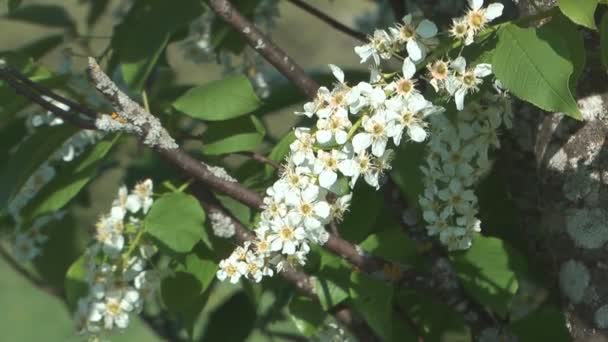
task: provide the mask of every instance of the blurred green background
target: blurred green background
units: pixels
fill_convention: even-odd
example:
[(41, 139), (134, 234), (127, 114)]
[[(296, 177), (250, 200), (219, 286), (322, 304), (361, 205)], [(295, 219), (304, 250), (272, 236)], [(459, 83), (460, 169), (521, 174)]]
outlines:
[[(37, 289), (16, 273), (6, 264), (0, 260), (0, 307), (2, 311), (0, 327), (2, 341), (77, 341), (81, 339), (74, 331), (70, 316), (65, 306), (56, 299)], [(279, 8), (281, 15), (272, 34), (273, 39), (290, 55), (307, 70), (322, 70), (329, 62), (345, 68), (361, 68), (353, 49), (357, 41), (335, 30), (286, 1), (279, 1)], [(81, 206), (73, 210), (77, 227), (90, 227), (98, 214), (108, 209), (117, 188), (124, 179), (124, 162), (137, 157), (138, 147), (133, 144), (123, 146), (114, 153), (120, 164), (105, 172), (89, 186), (90, 206)], [(113, 26), (117, 21), (113, 14), (122, 1), (111, 1), (111, 5), (91, 31), (87, 30), (85, 20), (89, 7), (88, 1), (26, 1), (22, 4), (51, 4), (64, 6), (77, 24), (79, 34), (94, 36), (91, 47), (94, 53), (100, 53), (109, 42)], [(62, 29), (49, 28), (6, 19), (7, 0), (0, 0), (0, 51), (15, 49), (27, 43), (54, 33), (61, 33)], [(221, 67), (213, 63), (197, 64), (183, 58), (183, 52), (177, 44), (173, 44), (168, 51), (169, 63), (176, 72), (178, 84), (202, 84), (221, 77)], [(364, 14), (373, 12), (376, 6), (375, 2), (364, 0), (306, 0), (311, 4), (324, 11), (345, 24), (353, 27), (355, 18)], [(51, 69), (56, 69), (66, 53), (72, 53), (75, 71), (84, 70), (86, 53), (77, 44), (69, 43), (61, 46), (41, 59)], [(159, 340), (141, 322), (135, 322), (124, 333), (113, 336), (112, 341), (154, 341)], [(290, 109), (266, 116), (266, 123), (272, 123), (269, 128), (272, 135), (278, 136), (290, 128), (292, 122)], [(214, 293), (201, 317), (201, 327), (210, 312), (227, 298), (237, 288), (223, 283)], [(288, 321), (277, 324), (277, 330), (288, 332), (295, 331), (295, 327)], [(249, 340), (266, 341), (267, 337), (253, 334)], [(270, 305), (274, 298), (265, 298), (266, 305)]]

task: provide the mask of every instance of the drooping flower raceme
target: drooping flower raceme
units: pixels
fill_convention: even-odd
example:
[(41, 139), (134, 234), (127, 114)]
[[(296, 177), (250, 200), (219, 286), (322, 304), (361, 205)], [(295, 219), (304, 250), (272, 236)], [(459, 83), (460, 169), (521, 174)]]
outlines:
[[(461, 141), (459, 136), (449, 141), (437, 140), (433, 134), (446, 135), (456, 129), (442, 113), (444, 108), (423, 97), (419, 81), (427, 78), (416, 77), (418, 65), (436, 44), (437, 27), (430, 21), (418, 16), (407, 15), (403, 22), (388, 30), (376, 30), (368, 44), (354, 48), (362, 62), (370, 62), (373, 66), (370, 81), (351, 85), (346, 82), (344, 72), (333, 64), (329, 66), (337, 81), (332, 88), (320, 87), (315, 98), (304, 105), (303, 111), (295, 113), (317, 120), (313, 128), (298, 127), (278, 180), (267, 189), (262, 213), (255, 229), (255, 239), (239, 247), (220, 263), (217, 278), (235, 283), (242, 277), (258, 282), (264, 277), (305, 263), (312, 244), (324, 244), (330, 236), (325, 227), (332, 222), (340, 221), (348, 209), (352, 195), (351, 190), (360, 179), (378, 190), (385, 171), (389, 170), (394, 148), (405, 141), (423, 142), (430, 136), (430, 143), (436, 147), (435, 154), (444, 153), (449, 162), (435, 162), (432, 169), (425, 169), (426, 185), (444, 180), (446, 176), (436, 172), (435, 167), (457, 179), (434, 191), (427, 191), (428, 198), (421, 198), (425, 220), (434, 228), (429, 231), (438, 234), (451, 226), (465, 228), (448, 230), (452, 235), (443, 233), (441, 240), (449, 246), (459, 243), (459, 249), (468, 244), (465, 239), (457, 239), (451, 236), (468, 236), (479, 227), (475, 209), (476, 197), (470, 188), (478, 178), (466, 179), (467, 172), (482, 175), (469, 165), (472, 157), (461, 148), (470, 146), (469, 141)], [(429, 83), (439, 92), (455, 97), (458, 109), (464, 105), (465, 95), (479, 90), (481, 83), (492, 71), (488, 64), (479, 64), (467, 69), (463, 56), (453, 60), (428, 61)], [(404, 52), (401, 73), (382, 73), (381, 62)], [(481, 121), (468, 139), (478, 139), (486, 124)], [(439, 212), (428, 208), (443, 208)]]
[(153, 182), (149, 179), (139, 183), (129, 192), (125, 186), (121, 187), (108, 213), (100, 217), (96, 225), (95, 241), (86, 249), (83, 259), (88, 287), (88, 295), (79, 299), (75, 319), (80, 333), (91, 336), (98, 336), (106, 334), (116, 328), (124, 330), (129, 324), (131, 314), (140, 312), (145, 298), (149, 297), (159, 287), (161, 275), (158, 270), (147, 268), (148, 261), (156, 252), (156, 248), (150, 243), (144, 240), (142, 220), (152, 204)]

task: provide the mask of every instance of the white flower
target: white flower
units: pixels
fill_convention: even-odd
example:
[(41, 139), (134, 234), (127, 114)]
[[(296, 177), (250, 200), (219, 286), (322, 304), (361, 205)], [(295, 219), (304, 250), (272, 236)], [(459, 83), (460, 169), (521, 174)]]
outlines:
[(427, 70), (429, 71), (429, 75), (431, 79), (429, 82), (433, 87), (436, 92), (439, 92), (440, 90), (445, 88), (445, 84), (448, 78), (449, 74), (449, 60), (439, 59), (427, 65)]
[(331, 218), (337, 222), (341, 222), (345, 214), (348, 210), (350, 206), (352, 198), (352, 193), (339, 197), (331, 206)]
[(102, 247), (104, 253), (111, 257), (115, 257), (124, 248), (124, 236), (122, 235), (123, 223), (121, 220), (116, 220), (109, 216), (101, 216), (96, 225), (96, 233), (95, 237), (97, 241), (101, 243)]
[(451, 36), (459, 40), (465, 40), (470, 36), (469, 32), (469, 26), (466, 18), (458, 18), (456, 19), (452, 19), (452, 25), (449, 32)]
[(147, 270), (138, 274), (134, 279), (134, 284), (136, 289), (141, 293), (142, 297), (146, 298), (150, 298), (158, 289), (160, 285), (161, 278), (159, 272), (155, 270)]
[(300, 226), (298, 226), (301, 222), (296, 215), (290, 215), (286, 218), (282, 219), (278, 219), (272, 222), (272, 231), (269, 236), (270, 245), (271, 251), (281, 251), (281, 253), (289, 255), (294, 254), (301, 241), (303, 241), (306, 236), (305, 230)]
[(246, 260), (247, 270), (246, 277), (255, 281), (256, 283), (261, 281), (262, 277), (265, 275), (263, 271), (266, 269), (264, 265), (264, 259), (261, 257), (249, 251), (246, 256)]
[(436, 25), (432, 22), (426, 19), (420, 21), (415, 27), (414, 18), (410, 13), (403, 18), (403, 24), (398, 24), (396, 28), (390, 28), (394, 41), (399, 44), (406, 44), (406, 49), (410, 58), (415, 62), (417, 62), (425, 58), (427, 51), (427, 45), (435, 43), (430, 39), (436, 36), (438, 30)]
[(153, 201), (152, 197), (153, 193), (153, 184), (151, 178), (137, 184), (130, 195), (128, 195), (127, 200), (126, 206), (129, 211), (133, 213), (143, 210), (143, 213), (146, 214), (152, 205)]
[(124, 294), (120, 293), (109, 293), (103, 302), (98, 302), (93, 305), (89, 318), (90, 322), (98, 322), (103, 320), (104, 329), (110, 330), (115, 326), (119, 328), (126, 328), (129, 323), (129, 317), (128, 313), (134, 309), (133, 303), (138, 299), (138, 293), (135, 291), (131, 291)]
[(287, 215), (296, 225), (302, 222), (307, 229), (312, 229), (320, 227), (330, 215), (330, 207), (328, 203), (323, 200), (324, 194), (318, 186), (311, 185), (300, 191), (288, 193), (286, 200), (291, 209)]
[(337, 172), (340, 162), (346, 158), (346, 156), (343, 152), (333, 149), (328, 152), (321, 150), (317, 151), (317, 156), (313, 170), (315, 174), (319, 175), (318, 180), (321, 187), (328, 189), (336, 182), (337, 178)]
[(330, 92), (327, 88), (322, 86), (318, 90), (315, 99), (312, 101), (305, 103), (303, 107), (304, 111), (300, 112), (296, 111), (295, 114), (298, 115), (302, 115), (306, 116), (310, 118), (325, 104), (325, 100), (326, 94)]
[(438, 112), (442, 108), (434, 106), (421, 95), (415, 95), (404, 101), (396, 98), (387, 101), (387, 107), (391, 110), (388, 117), (393, 120), (393, 124), (388, 129), (388, 136), (392, 137), (395, 145), (399, 146), (404, 130), (407, 130), (407, 134), (414, 142), (421, 142), (425, 140), (427, 136), (425, 128), (427, 124), (424, 120), (428, 115)]
[(463, 110), (464, 106), (464, 99), (466, 94), (478, 91), (479, 89), (479, 84), (483, 83), (482, 78), (492, 74), (492, 68), (490, 64), (484, 63), (479, 64), (472, 68), (466, 69), (466, 60), (461, 56), (451, 62), (451, 67), (455, 70), (456, 74), (449, 77), (446, 83), (446, 88), (450, 94), (454, 96), (456, 104), (457, 110)]
[(449, 184), (447, 188), (439, 191), (437, 196), (442, 200), (446, 202), (446, 206), (445, 210), (451, 213), (453, 209), (454, 210), (459, 213), (463, 213), (467, 211), (469, 207), (476, 203), (477, 198), (472, 190), (465, 190), (461, 183), (457, 180), (452, 180)]
[(391, 38), (387, 32), (383, 30), (375, 30), (373, 35), (370, 39), (369, 43), (364, 45), (355, 47), (354, 50), (357, 55), (361, 58), (361, 63), (364, 63), (371, 57), (377, 66), (380, 62), (380, 58), (385, 59), (390, 59), (392, 54), (391, 43)]
[(348, 158), (340, 162), (339, 166), (339, 170), (346, 176), (351, 177), (350, 184), (351, 188), (355, 187), (356, 182), (362, 174), (365, 178), (366, 182), (372, 186), (378, 187), (378, 174), (374, 172), (373, 168), (372, 157), (368, 154), (366, 150), (363, 151), (352, 158)]
[(355, 153), (359, 153), (371, 146), (372, 148), (372, 154), (379, 157), (383, 155), (389, 138), (388, 133), (391, 129), (392, 124), (387, 117), (388, 116), (386, 111), (379, 111), (371, 117), (365, 115), (362, 119), (362, 126), (365, 132), (362, 132), (355, 135), (352, 142)]
[(299, 165), (303, 163), (306, 159), (314, 159), (313, 147), (315, 143), (315, 139), (314, 135), (310, 134), (310, 129), (302, 127), (297, 127), (294, 132), (296, 139), (290, 145), (291, 155), (290, 159), (295, 165)]
[(466, 15), (466, 19), (468, 24), (471, 36), (477, 33), (484, 28), (487, 23), (502, 15), (504, 7), (501, 3), (494, 3), (490, 4), (487, 8), (482, 8), (484, 0), (467, 0), (470, 8)]
[(397, 96), (406, 99), (412, 95), (419, 94), (419, 91), (415, 88), (416, 80), (412, 78), (416, 72), (416, 66), (412, 61), (410, 57), (404, 59), (402, 67), (402, 77), (395, 81), (390, 83), (387, 87), (387, 90), (396, 92)]
[(209, 214), (209, 217), (214, 235), (223, 238), (229, 238), (235, 235), (235, 227), (230, 218), (222, 213), (218, 211), (214, 211)]
[(219, 264), (219, 268), (216, 275), (219, 280), (222, 281), (228, 278), (230, 282), (234, 284), (238, 282), (241, 276), (247, 274), (247, 267), (246, 263), (231, 256), (230, 258), (222, 260)]
[(337, 144), (342, 145), (347, 141), (348, 135), (348, 131), (352, 125), (345, 110), (342, 112), (337, 112), (326, 118), (321, 118), (318, 120), (316, 125), (318, 130), (315, 134), (316, 138), (319, 143), (324, 144), (331, 142), (333, 138)]

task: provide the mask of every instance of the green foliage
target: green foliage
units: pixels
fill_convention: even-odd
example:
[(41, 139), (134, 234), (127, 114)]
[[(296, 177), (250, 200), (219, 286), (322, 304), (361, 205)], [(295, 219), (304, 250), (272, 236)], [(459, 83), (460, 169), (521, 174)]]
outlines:
[(12, 12), (19, 8), (24, 0), (8, 0), (7, 5), (9, 13), (10, 12)]
[(513, 24), (509, 24), (500, 29), (498, 33), (499, 41), (492, 62), (493, 68), (497, 78), (502, 81), (503, 85), (518, 97), (548, 111), (561, 111), (576, 119), (581, 119), (582, 115), (573, 96), (570, 88), (571, 78), (575, 75), (576, 63), (580, 63), (572, 52), (580, 45), (581, 35), (574, 32), (564, 35), (565, 30), (552, 25), (546, 25), (539, 28), (522, 28)]
[(60, 126), (48, 127), (40, 129), (28, 139), (22, 143), (14, 154), (4, 165), (0, 173), (0, 208), (6, 210), (8, 203), (18, 192), (33, 173), (70, 137), (74, 134), (75, 128), (65, 125)]
[(360, 245), (361, 248), (372, 255), (376, 256), (395, 262), (407, 264), (413, 264), (419, 256), (418, 257), (416, 243), (412, 240), (402, 231), (396, 227), (396, 229), (385, 230), (370, 235)]
[(414, 207), (418, 207), (418, 197), (424, 192), (423, 174), (420, 168), (423, 164), (426, 155), (425, 151), (426, 147), (422, 144), (416, 144), (411, 143), (407, 144), (403, 144), (397, 149), (395, 158), (392, 163), (393, 168), (391, 173), (391, 177), (407, 200), (408, 204)]
[(573, 22), (586, 27), (593, 30), (597, 29), (595, 24), (594, 15), (598, 2), (597, 0), (558, 0), (559, 7), (563, 14), (570, 18)]
[(450, 259), (465, 290), (471, 296), (485, 306), (489, 307), (503, 317), (507, 314), (510, 302), (519, 287), (518, 276), (526, 271), (526, 265), (524, 257), (500, 239), (477, 235), (473, 241), (472, 245), (468, 250), (461, 252), (452, 252)]
[(549, 306), (544, 306), (520, 320), (513, 322), (510, 326), (510, 330), (517, 336), (520, 341), (538, 341), (542, 340), (546, 341), (565, 342), (570, 342), (572, 338), (566, 326), (564, 315), (557, 307)]
[[(295, 133), (292, 131), (290, 131), (286, 134), (285, 134), (273, 148), (269, 154), (268, 158), (280, 164), (287, 156), (290, 151), (290, 145), (295, 139)], [(265, 165), (264, 170), (265, 176), (270, 177), (276, 173), (276, 169), (269, 165)]]
[[(370, 277), (360, 272), (352, 272), (350, 277), (351, 283), (349, 291), (352, 302), (357, 311), (361, 313), (365, 320), (379, 337), (380, 336), (384, 341), (393, 341), (393, 320), (392, 314), (393, 310), (393, 287), (379, 280)], [(397, 342), (397, 336), (394, 337)]]
[(223, 195), (215, 194), (215, 196), (219, 201), (223, 207), (227, 209), (238, 221), (247, 226), (250, 222), (251, 218), (251, 209), (247, 206), (236, 200), (228, 196)]
[(204, 336), (199, 340), (202, 342), (212, 342), (216, 341), (235, 342), (245, 341), (255, 326), (256, 318), (256, 310), (248, 296), (243, 291), (239, 291), (231, 297), (217, 309), (210, 316)]
[(605, 13), (602, 18), (600, 25), (600, 56), (602, 64), (604, 69), (608, 70), (608, 13)]
[(321, 249), (318, 249), (320, 257), (320, 263), (318, 271), (316, 273), (315, 284), (315, 292), (318, 295), (321, 306), (326, 311), (346, 300), (349, 296), (348, 289), (350, 281), (349, 279), (352, 266), (348, 265), (345, 261), (340, 258)]
[(145, 226), (146, 232), (156, 240), (160, 247), (164, 248), (166, 251), (176, 253), (185, 253), (190, 251), (201, 239), (204, 232), (203, 225), (205, 218), (205, 213), (197, 200), (193, 196), (182, 193), (168, 193), (156, 200), (145, 219)]
[(209, 121), (220, 121), (235, 118), (246, 114), (252, 112), (259, 107), (260, 102), (255, 92), (248, 79), (242, 75), (236, 75), (195, 87), (189, 90), (175, 101), (173, 105), (176, 109), (194, 118)]
[[(211, 43), (215, 51), (228, 51), (239, 55), (243, 50), (246, 44), (243, 38), (239, 32), (235, 32), (233, 28), (222, 19), (217, 16), (212, 23), (211, 30), (212, 40), (211, 38)], [(232, 5), (246, 18), (251, 20), (253, 18), (254, 12), (261, 0), (237, 0), (235, 1), (231, 1)]]
[(289, 310), (290, 316), (297, 328), (304, 336), (309, 337), (315, 334), (318, 330), (321, 324), (325, 321), (326, 315), (322, 310), (319, 305), (310, 298), (299, 295), (292, 298), (289, 304)]
[(444, 341), (457, 342), (467, 342), (472, 341), (470, 330), (465, 321), (464, 318), (443, 302), (438, 299), (416, 291), (406, 289), (398, 293), (396, 301), (405, 312), (420, 329), (423, 335), (425, 341), (434, 342)]
[(62, 208), (86, 186), (96, 174), (98, 167), (120, 136), (116, 135), (111, 139), (106, 139), (90, 147), (89, 150), (77, 159), (69, 163), (58, 171), (57, 175), (44, 187), (40, 190), (35, 199), (29, 202), (22, 212), (23, 215), (32, 219), (40, 215), (56, 211)]
[(70, 310), (75, 311), (77, 307), (78, 300), (86, 295), (88, 291), (88, 287), (86, 279), (86, 266), (85, 257), (82, 256), (75, 261), (74, 261), (68, 269), (65, 280), (64, 287), (66, 297), (66, 301)]
[(257, 117), (251, 115), (234, 119), (210, 123), (209, 126), (203, 135), (203, 153), (209, 155), (216, 155), (253, 150), (263, 141), (266, 131), (262, 123)]
[(161, 294), (162, 300), (167, 310), (176, 317), (187, 331), (190, 336), (193, 336), (194, 325), (197, 318), (207, 302), (208, 298), (208, 292), (204, 292), (200, 282), (193, 274), (181, 271), (177, 271), (171, 276), (164, 278), (161, 283)]
[(382, 201), (383, 201), (381, 192), (377, 191), (368, 185), (361, 178), (353, 191), (353, 197), (349, 211), (345, 214), (344, 219), (339, 226), (340, 233), (343, 238), (356, 243), (365, 239), (372, 231), (380, 210)]
[(112, 39), (112, 46), (122, 66), (123, 78), (132, 91), (140, 92), (166, 46), (171, 36), (178, 30), (202, 13), (202, 2), (194, 0), (183, 0), (178, 7), (172, 2), (161, 0), (138, 0), (132, 6), (122, 23), (116, 27)]
[(30, 23), (57, 28), (64, 28), (72, 31), (76, 31), (76, 25), (74, 21), (63, 6), (34, 4), (25, 6), (18, 6), (18, 1), (12, 1), (8, 4), (14, 9), (8, 14), (8, 18), (15, 20), (18, 20)]

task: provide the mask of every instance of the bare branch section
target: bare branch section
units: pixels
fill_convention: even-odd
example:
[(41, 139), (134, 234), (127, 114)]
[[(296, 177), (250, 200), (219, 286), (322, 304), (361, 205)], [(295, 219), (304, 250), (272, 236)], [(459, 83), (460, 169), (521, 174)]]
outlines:
[(90, 57), (88, 61), (88, 72), (92, 82), (98, 91), (100, 91), (112, 104), (117, 112), (110, 115), (104, 114), (98, 117), (95, 124), (99, 129), (112, 132), (117, 131), (123, 131), (132, 132), (142, 136), (144, 140), (144, 144), (162, 149), (167, 149), (172, 150), (178, 147), (176, 142), (162, 126), (159, 119), (149, 113), (136, 102), (132, 100), (118, 88), (114, 82), (101, 70), (95, 59)]
[(341, 23), (335, 19), (313, 6), (302, 0), (289, 0), (291, 3), (321, 20), (337, 30), (354, 38), (360, 41), (365, 42), (368, 40), (366, 34), (351, 28)]
[(315, 81), (306, 74), (302, 68), (298, 65), (281, 49), (276, 45), (253, 24), (236, 10), (228, 0), (208, 0), (208, 4), (212, 10), (245, 38), (248, 44), (258, 52), (282, 74), (295, 84), (299, 88), (310, 98), (314, 98), (319, 86)]

